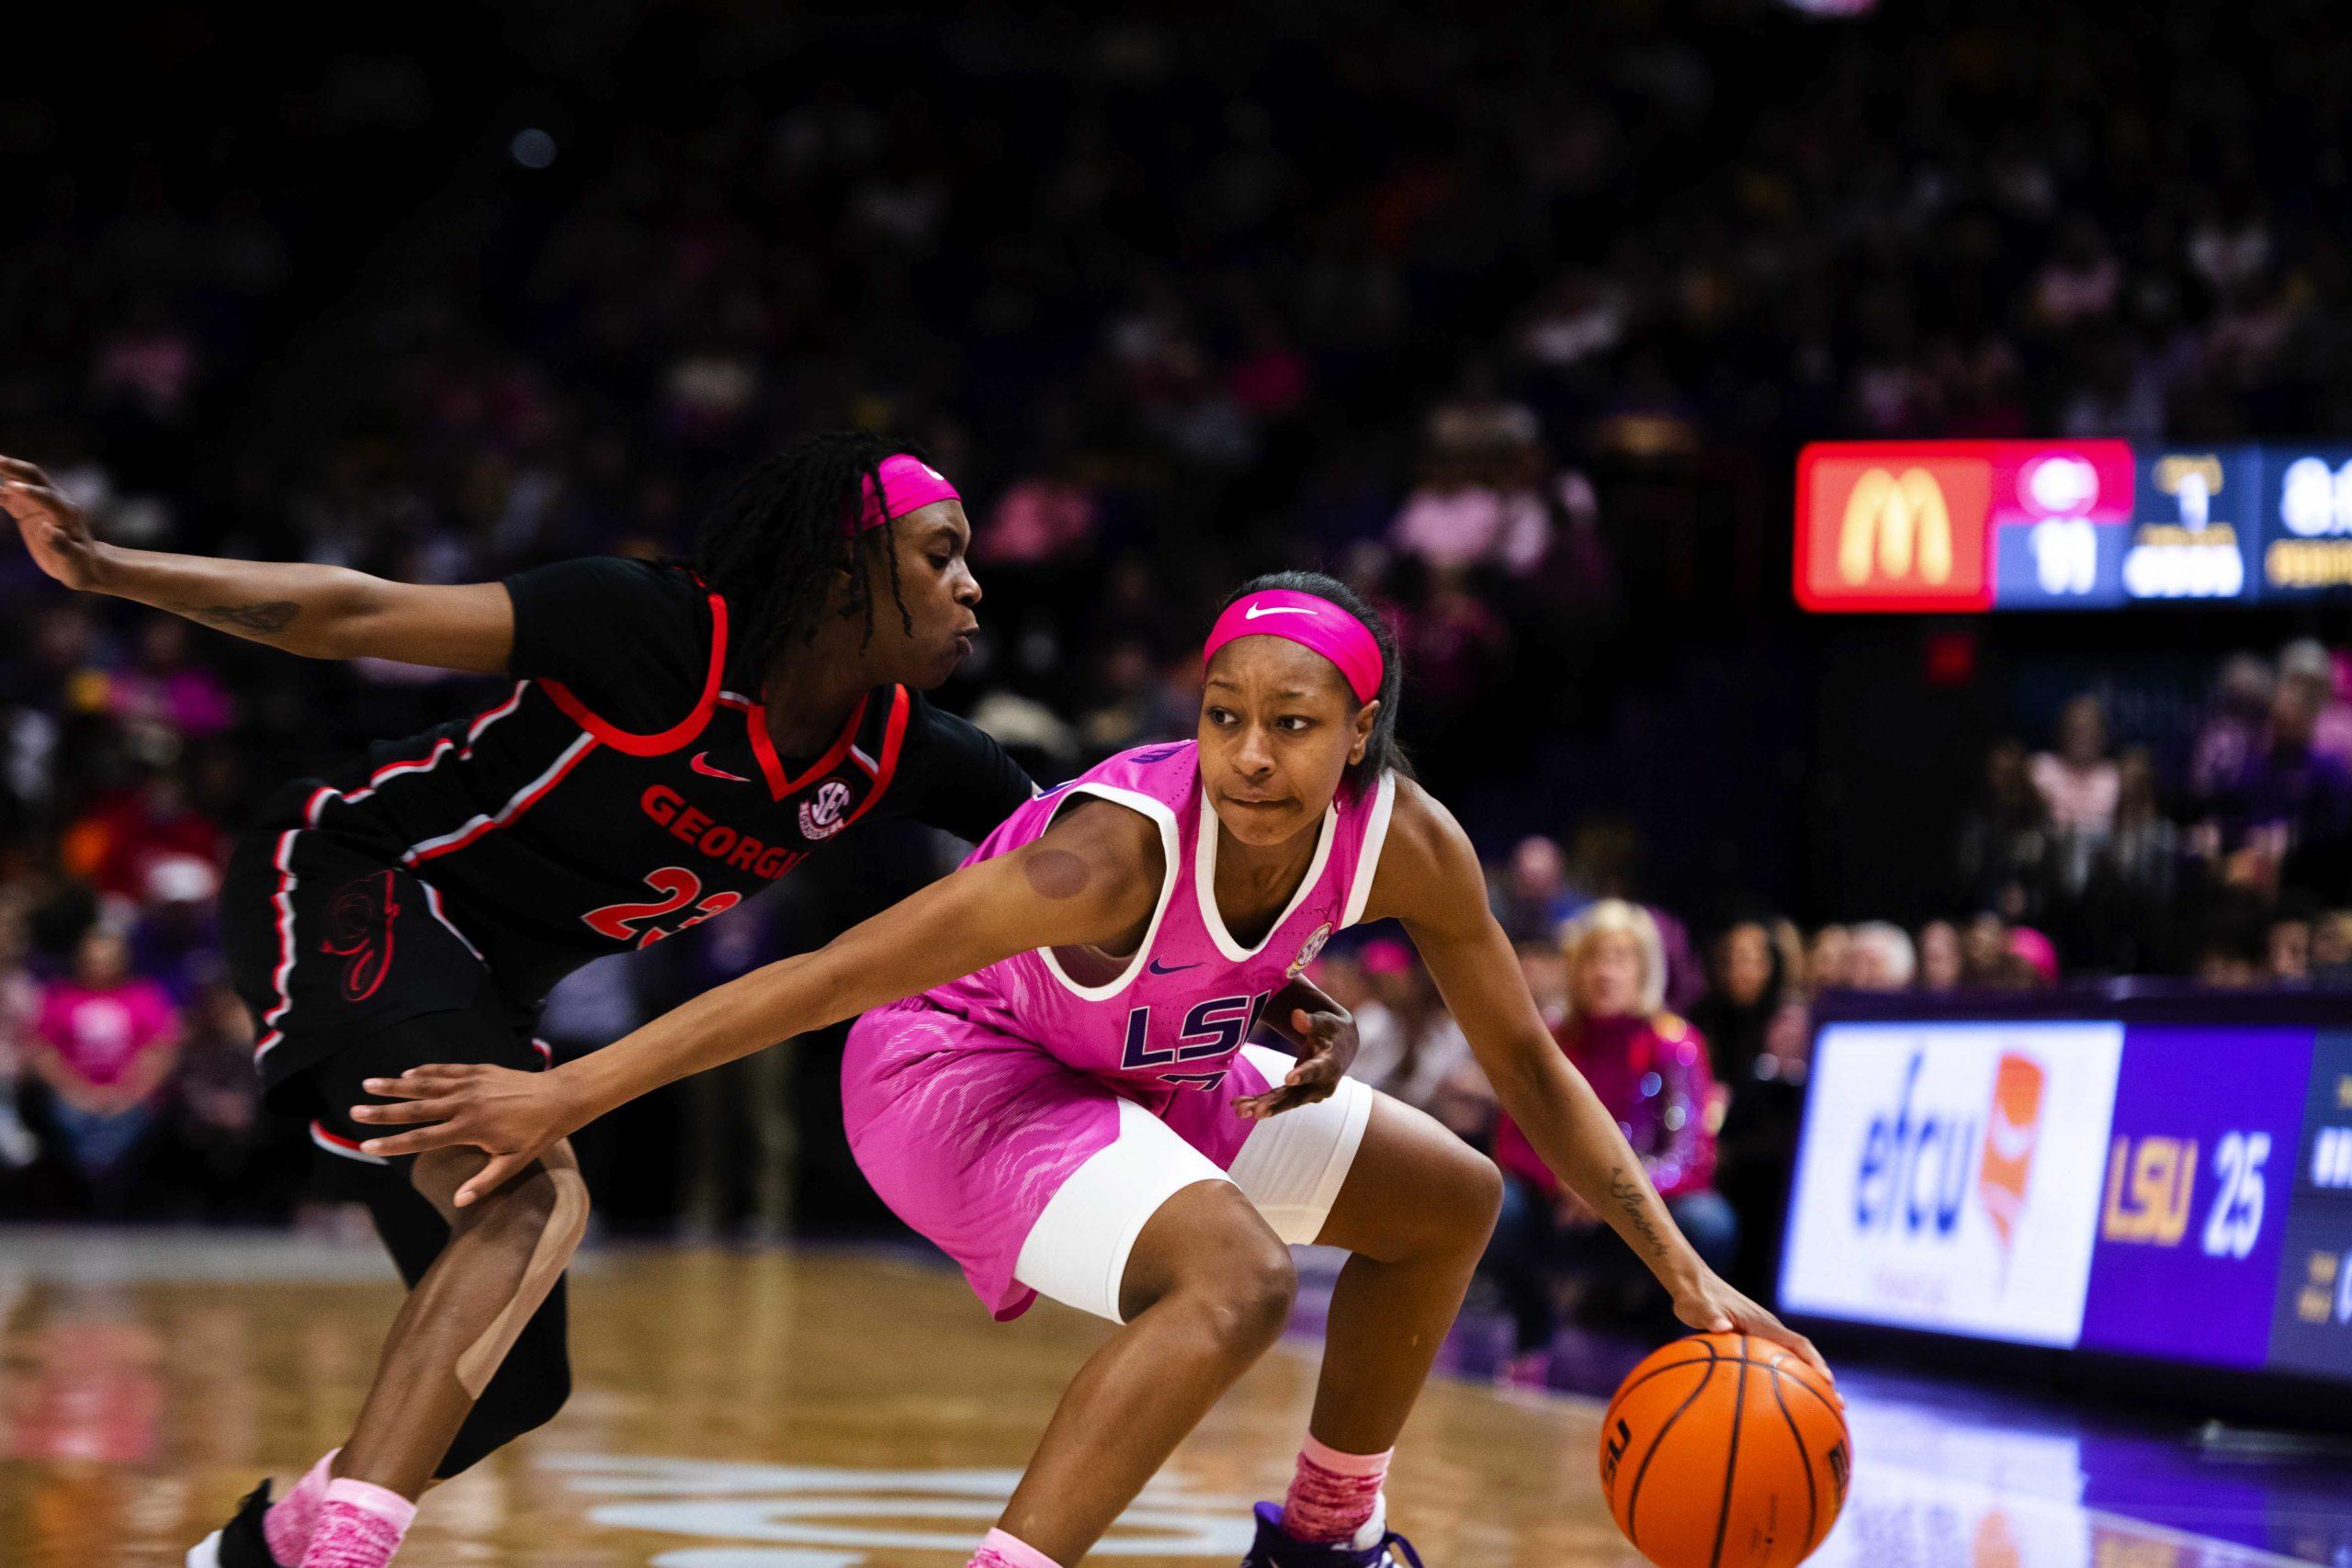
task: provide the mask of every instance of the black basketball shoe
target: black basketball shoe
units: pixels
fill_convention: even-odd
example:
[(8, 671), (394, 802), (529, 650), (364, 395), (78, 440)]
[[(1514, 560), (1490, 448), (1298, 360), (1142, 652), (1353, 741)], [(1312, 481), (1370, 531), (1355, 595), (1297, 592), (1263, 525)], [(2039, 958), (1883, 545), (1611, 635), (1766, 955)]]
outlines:
[(238, 1510), (229, 1522), (193, 1549), (186, 1556), (184, 1568), (277, 1568), (269, 1550), (263, 1527), (263, 1519), (270, 1506), (270, 1483), (266, 1480), (242, 1501)]

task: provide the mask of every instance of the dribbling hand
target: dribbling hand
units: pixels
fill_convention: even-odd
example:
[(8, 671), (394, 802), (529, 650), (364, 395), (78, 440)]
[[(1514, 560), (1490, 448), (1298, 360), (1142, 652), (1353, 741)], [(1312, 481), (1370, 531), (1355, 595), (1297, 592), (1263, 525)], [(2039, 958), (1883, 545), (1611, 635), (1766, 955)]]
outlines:
[(1835, 1376), (1810, 1339), (1787, 1326), (1772, 1313), (1737, 1291), (1711, 1270), (1703, 1270), (1693, 1285), (1674, 1291), (1673, 1305), (1678, 1319), (1690, 1328), (1711, 1333), (1742, 1333), (1769, 1340), (1793, 1351), (1834, 1387)]
[(73, 590), (96, 590), (102, 573), (101, 549), (82, 510), (59, 491), (46, 472), (29, 462), (0, 456), (0, 505), (12, 518), (33, 560), (44, 573)]
[(1336, 1090), (1357, 1055), (1360, 1040), (1353, 1019), (1340, 1014), (1299, 1009), (1292, 1012), (1293, 1030), (1306, 1041), (1295, 1065), (1280, 1084), (1260, 1094), (1239, 1098), (1234, 1103), (1235, 1111), (1245, 1119), (1261, 1120), (1328, 1099)]
[(397, 1077), (364, 1079), (365, 1091), (400, 1102), (354, 1106), (352, 1119), (369, 1125), (409, 1125), (413, 1130), (363, 1141), (362, 1151), (388, 1157), (401, 1157), (443, 1147), (477, 1146), (494, 1156), (458, 1189), (454, 1203), (465, 1208), (522, 1171), (587, 1120), (573, 1105), (560, 1070), (527, 1072), (487, 1065), (431, 1065), (410, 1069)]

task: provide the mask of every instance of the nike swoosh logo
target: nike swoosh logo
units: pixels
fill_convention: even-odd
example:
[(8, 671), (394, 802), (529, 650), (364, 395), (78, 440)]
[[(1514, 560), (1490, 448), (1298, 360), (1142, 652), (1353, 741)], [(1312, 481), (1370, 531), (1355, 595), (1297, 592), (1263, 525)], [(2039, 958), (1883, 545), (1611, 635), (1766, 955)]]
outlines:
[(1167, 975), (1203, 966), (1198, 963), (1177, 965), (1164, 965), (1155, 959), (1148, 965), (1150, 972), (1155, 975)]
[(718, 768), (707, 761), (706, 752), (698, 752), (691, 759), (690, 765), (693, 771), (703, 775), (737, 782), (747, 783), (752, 782), (747, 777)]
[(1314, 611), (1310, 608), (1296, 606), (1264, 606), (1254, 603), (1245, 609), (1245, 621), (1253, 621), (1263, 616), (1286, 614), (1314, 615)]

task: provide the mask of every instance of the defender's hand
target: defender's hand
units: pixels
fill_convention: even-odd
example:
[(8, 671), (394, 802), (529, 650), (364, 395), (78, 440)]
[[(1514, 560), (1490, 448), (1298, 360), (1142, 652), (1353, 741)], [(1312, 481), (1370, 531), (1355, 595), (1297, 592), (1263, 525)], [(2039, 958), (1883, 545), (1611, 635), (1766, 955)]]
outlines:
[(460, 1188), (454, 1201), (464, 1208), (521, 1171), (589, 1119), (573, 1102), (560, 1069), (530, 1073), (488, 1065), (430, 1065), (408, 1070), (398, 1077), (364, 1079), (366, 1091), (401, 1103), (354, 1106), (353, 1120), (373, 1125), (409, 1125), (414, 1130), (366, 1140), (360, 1146), (366, 1152), (393, 1158), (451, 1146), (477, 1146), (495, 1156)]
[(43, 572), (73, 590), (88, 591), (98, 589), (103, 572), (101, 550), (81, 509), (62, 495), (41, 468), (28, 462), (0, 456), (0, 506), (12, 517), (29, 554)]
[(1739, 1292), (1710, 1269), (1702, 1269), (1698, 1280), (1690, 1286), (1674, 1291), (1674, 1309), (1679, 1319), (1689, 1327), (1707, 1332), (1747, 1334), (1775, 1342), (1796, 1353), (1834, 1387), (1835, 1376), (1810, 1339), (1784, 1325), (1775, 1314)]
[(1330, 1098), (1356, 1057), (1361, 1042), (1352, 1018), (1329, 1012), (1311, 1013), (1301, 1008), (1291, 1015), (1295, 1031), (1308, 1042), (1282, 1084), (1258, 1094), (1235, 1100), (1236, 1112), (1247, 1119), (1260, 1120)]

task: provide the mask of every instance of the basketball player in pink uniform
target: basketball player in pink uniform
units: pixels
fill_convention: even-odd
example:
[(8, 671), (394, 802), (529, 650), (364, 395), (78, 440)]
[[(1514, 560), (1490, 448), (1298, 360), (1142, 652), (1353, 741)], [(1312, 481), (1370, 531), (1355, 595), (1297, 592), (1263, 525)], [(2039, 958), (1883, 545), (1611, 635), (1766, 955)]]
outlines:
[(1346, 1248), (1310, 1429), (1284, 1504), (1261, 1504), (1248, 1568), (1419, 1562), (1385, 1524), (1381, 1491), (1392, 1447), (1464, 1292), (1500, 1201), (1496, 1168), (1419, 1111), (1245, 1043), (1261, 1010), (1342, 925), (1394, 916), (1417, 943), (1510, 1115), (1554, 1170), (1638, 1251), (1692, 1327), (1758, 1333), (1820, 1362), (1809, 1344), (1712, 1273), (1682, 1238), (1616, 1124), (1546, 1032), (1487, 901), (1472, 844), (1450, 814), (1412, 780), (1394, 740), (1399, 673), (1394, 643), (1355, 595), (1327, 577), (1283, 573), (1251, 583), (1226, 605), (1205, 646), (1206, 681), (1196, 740), (1126, 751), (1013, 813), (954, 874), (837, 939), (706, 994), (596, 1055), (537, 1075), (485, 1066), (422, 1067), (365, 1087), (403, 1103), (354, 1108), (360, 1122), (432, 1124), (368, 1143), (384, 1154), (472, 1144), (494, 1156), (457, 1199), (465, 1204), (586, 1122), (651, 1088), (863, 1010), (843, 1063), (844, 1117), (860, 1166), (892, 1209), (954, 1257), (992, 1313), (1010, 1318), (1042, 1293), (1125, 1325), (1080, 1370), (974, 1568), (1057, 1568), (1083, 1557), (1230, 1383), (1273, 1343), (1295, 1292), (1289, 1242)]

